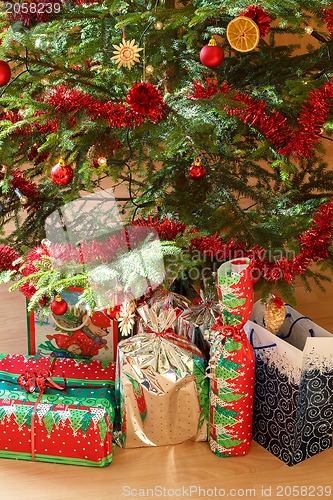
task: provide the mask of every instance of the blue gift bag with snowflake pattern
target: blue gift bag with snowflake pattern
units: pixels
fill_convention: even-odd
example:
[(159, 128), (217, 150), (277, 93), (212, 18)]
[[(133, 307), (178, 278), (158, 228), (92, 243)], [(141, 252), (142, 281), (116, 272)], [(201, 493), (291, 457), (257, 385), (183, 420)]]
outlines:
[(320, 327), (287, 305), (286, 318), (277, 337), (259, 324), (262, 320), (262, 309), (256, 303), (252, 317), (255, 322), (249, 321), (246, 326), (246, 330), (255, 348), (256, 356), (255, 395), (254, 405), (253, 436), (256, 441), (288, 465), (292, 466), (332, 446), (333, 420), (333, 335)]

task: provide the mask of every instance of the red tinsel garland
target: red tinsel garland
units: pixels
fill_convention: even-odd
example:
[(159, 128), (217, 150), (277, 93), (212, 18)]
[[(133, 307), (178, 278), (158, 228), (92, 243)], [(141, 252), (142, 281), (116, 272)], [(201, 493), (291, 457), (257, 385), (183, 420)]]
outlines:
[(44, 97), (44, 102), (51, 105), (56, 110), (66, 114), (71, 113), (75, 113), (81, 110), (85, 110), (91, 119), (103, 118), (109, 121), (109, 127), (126, 128), (135, 127), (141, 125), (144, 119), (149, 119), (155, 122), (162, 120), (165, 114), (167, 108), (162, 95), (152, 84), (144, 83), (140, 83), (133, 86), (129, 91), (126, 100), (130, 107), (123, 103), (114, 103), (110, 101), (102, 102), (92, 96), (77, 89), (69, 89), (64, 85), (60, 85), (48, 91)]
[(39, 189), (37, 183), (36, 183), (25, 178), (24, 174), (25, 173), (17, 169), (11, 171), (12, 180), (11, 183), (14, 188), (18, 188), (22, 193), (24, 195), (32, 199), (36, 198), (39, 194)]
[[(239, 91), (235, 93), (233, 100), (246, 104), (246, 108), (240, 108), (229, 106), (224, 106), (229, 115), (238, 117), (241, 121), (254, 127), (259, 131), (277, 148), (279, 153), (285, 155), (293, 154), (296, 156), (310, 157), (316, 143), (320, 141), (321, 128), (325, 122), (332, 106), (333, 102), (333, 76), (330, 81), (325, 83), (321, 88), (312, 90), (303, 104), (301, 110), (298, 120), (298, 127), (293, 130), (287, 125), (287, 119), (279, 112), (268, 113), (266, 103)], [(207, 78), (205, 85), (199, 81), (194, 82), (190, 91), (188, 98), (192, 100), (199, 99), (208, 98), (217, 93), (226, 94), (234, 90), (225, 83), (220, 87)]]
[(301, 250), (300, 254), (296, 257), (292, 263), (293, 267), (293, 272), (297, 273), (298, 271), (307, 267), (312, 262), (316, 262), (320, 260), (326, 260), (329, 256), (329, 251), (331, 243), (331, 239), (333, 228), (333, 198), (330, 201), (320, 206), (313, 218), (312, 226), (299, 237), (299, 239)]
[(160, 220), (156, 217), (148, 217), (148, 219), (138, 219), (131, 222), (131, 226), (139, 226), (150, 227), (154, 229), (157, 233), (161, 240), (165, 240), (174, 241), (177, 235), (183, 233), (187, 228), (187, 224), (177, 222), (170, 219), (166, 219)]
[(247, 108), (231, 108), (227, 111), (229, 115), (238, 117), (245, 123), (255, 128), (265, 135), (265, 136), (274, 146), (279, 147), (285, 143), (291, 131), (289, 127), (286, 123), (286, 118), (278, 112), (276, 112), (269, 114), (266, 110), (267, 106), (265, 102), (255, 99), (244, 93), (238, 92), (234, 100), (247, 104)]
[(323, 16), (326, 23), (326, 25), (331, 37), (333, 37), (333, 4), (331, 4), (329, 9), (324, 9), (323, 12)]
[(16, 123), (20, 121), (22, 119), (20, 115), (20, 112), (16, 111), (15, 112), (8, 110), (10, 111), (4, 111), (0, 113), (0, 119), (1, 121), (5, 121), (7, 120), (11, 122), (12, 123)]
[[(26, 178), (23, 172), (18, 169), (14, 169), (10, 172), (11, 180), (11, 184), (14, 189), (19, 189), (20, 192), (29, 199), (29, 203), (27, 205), (27, 210), (33, 209), (33, 210), (37, 209), (39, 202), (39, 196), (40, 192), (39, 189), (38, 184)], [(0, 174), (0, 179), (4, 179), (4, 174)]]
[[(312, 263), (328, 258), (333, 230), (333, 199), (328, 202), (320, 206), (314, 216), (311, 227), (298, 238), (300, 243), (300, 254), (289, 261), (284, 256), (273, 262), (265, 257), (265, 249), (256, 245), (250, 248), (245, 244), (237, 243), (233, 240), (226, 242), (217, 235), (193, 238), (191, 242), (190, 250), (198, 250), (208, 258), (223, 261), (241, 257), (250, 257), (253, 263), (254, 278), (262, 278), (266, 281), (271, 282), (284, 281), (290, 284), (296, 275), (304, 274), (306, 270)], [(136, 222), (138, 224), (153, 227), (163, 240), (161, 228), (165, 225), (170, 227), (171, 230), (166, 233), (166, 239), (174, 240), (177, 234), (185, 231), (186, 227), (183, 223), (178, 227), (178, 223), (165, 218), (162, 222), (151, 218), (147, 220), (142, 219)]]
[(298, 121), (298, 127), (292, 133), (287, 143), (279, 152), (285, 155), (293, 153), (306, 157), (310, 156), (315, 144), (320, 141), (321, 128), (327, 119), (329, 113), (333, 103), (333, 76), (328, 83), (327, 81), (321, 88), (312, 90), (308, 95), (307, 100), (303, 103)]
[(234, 257), (235, 252), (239, 251), (243, 254), (244, 250), (245, 250), (244, 246), (232, 240), (226, 243), (217, 234), (212, 236), (207, 236), (195, 238), (191, 241), (191, 250), (197, 250), (208, 258), (212, 259), (216, 259), (222, 262), (230, 259)]
[(104, 118), (108, 120), (111, 127), (115, 127), (119, 128), (129, 126), (126, 106), (123, 104), (115, 104), (109, 101), (107, 102), (101, 102), (89, 94), (84, 93), (78, 89), (69, 89), (64, 85), (58, 85), (60, 86), (50, 89), (44, 96), (44, 102), (52, 106), (56, 110), (64, 114), (73, 113), (84, 110), (94, 119), (100, 118)]
[[(199, 237), (194, 237), (191, 241), (189, 251), (197, 250), (208, 258), (221, 262), (235, 258), (246, 257), (252, 258), (254, 279), (261, 278), (269, 282), (282, 282), (291, 283), (296, 275), (304, 274), (306, 270), (311, 264), (328, 258), (333, 230), (333, 199), (320, 206), (314, 216), (311, 227), (298, 237), (300, 244), (300, 253), (289, 261), (284, 257), (271, 262), (265, 255), (265, 249), (256, 245), (250, 248), (245, 244), (237, 243), (233, 240), (226, 242), (218, 235)], [(124, 250), (124, 241), (128, 240), (121, 231), (118, 235), (113, 235), (103, 242), (92, 241), (81, 243), (79, 255), (77, 248), (71, 245), (52, 245), (50, 250), (43, 246), (34, 248), (28, 255), (20, 272), (24, 276), (28, 276), (37, 270), (35, 262), (40, 260), (43, 255), (51, 256), (55, 260), (65, 263), (80, 263), (82, 255), (85, 262), (112, 262), (112, 259), (117, 257), (120, 249)], [(177, 234), (182, 234), (189, 227), (184, 224), (168, 219), (160, 220), (150, 217), (146, 220), (142, 219), (132, 222), (132, 226), (150, 227), (154, 228), (162, 240), (175, 240)], [(11, 264), (18, 256), (10, 247), (4, 247), (4, 252), (0, 248), (0, 270), (11, 269)], [(32, 296), (36, 290), (33, 284), (27, 283), (21, 287), (21, 291), (28, 297)], [(197, 232), (195, 228), (190, 228), (193, 233)], [(138, 235), (139, 240), (142, 235)]]
[(41, 163), (45, 161), (46, 161), (49, 156), (49, 154), (48, 152), (40, 153), (38, 151), (38, 146), (36, 145), (32, 145), (28, 153), (27, 158), (29, 161), (33, 161), (34, 165), (37, 166)]
[(19, 258), (20, 256), (15, 250), (10, 247), (6, 245), (0, 245), (0, 272), (9, 270), (13, 270), (18, 269), (18, 266), (13, 266), (13, 262)]
[[(22, 121), (22, 117), (20, 112), (7, 111), (0, 113), (0, 121), (9, 121), (14, 124), (18, 124), (17, 130), (16, 128), (14, 132), (16, 134), (21, 134), (26, 136), (30, 136), (35, 130), (39, 135), (49, 134), (58, 131), (58, 123), (55, 119), (46, 121), (48, 123), (42, 123), (36, 122), (30, 125), (20, 126), (20, 122)], [(33, 114), (34, 117), (44, 116), (46, 113), (42, 111), (38, 111)], [(70, 127), (76, 125), (70, 120), (75, 117), (68, 117), (68, 126)]]
[[(22, 276), (28, 276), (38, 271), (37, 267), (36, 267), (35, 263), (41, 260), (43, 256), (49, 256), (49, 252), (46, 246), (37, 246), (30, 251), (26, 257), (24, 264), (21, 267), (20, 272)], [(28, 299), (31, 299), (33, 295), (38, 291), (34, 284), (29, 282), (22, 285), (19, 289)]]
[[(163, 119), (168, 109), (161, 93), (153, 85), (146, 83), (136, 84), (129, 90), (126, 103), (114, 103), (110, 101), (102, 102), (90, 95), (85, 93), (78, 89), (69, 89), (64, 85), (53, 88), (42, 96), (42, 100), (67, 118), (67, 128), (73, 128), (77, 123), (75, 112), (84, 111), (92, 121), (102, 117), (108, 121), (109, 127), (124, 128), (133, 128), (141, 125), (146, 120), (150, 120), (154, 123)], [(8, 120), (18, 125), (14, 133), (29, 136), (35, 132), (41, 136), (56, 132), (58, 128), (58, 120), (54, 118), (43, 123), (37, 121), (27, 126), (19, 127), (22, 118), (19, 112), (8, 111), (0, 113), (0, 120)], [(37, 147), (33, 145), (28, 153), (28, 159), (36, 165), (46, 160), (48, 153), (38, 154)], [(41, 117), (47, 115), (47, 111), (38, 111), (32, 116)], [(121, 143), (119, 141), (114, 143), (114, 149), (118, 148)]]
[[(280, 148), (285, 145), (292, 131), (286, 123), (286, 118), (279, 112), (267, 113), (267, 104), (259, 99), (253, 98), (247, 94), (239, 91), (234, 92), (233, 100), (247, 105), (243, 108), (229, 106), (225, 106), (225, 110), (231, 116), (235, 116), (245, 123), (256, 128), (271, 142), (278, 148)], [(190, 91), (188, 98), (192, 100), (203, 98), (208, 98), (217, 93), (226, 94), (234, 91), (231, 87), (224, 83), (219, 87), (214, 83), (207, 79), (204, 86), (199, 80), (194, 82)]]

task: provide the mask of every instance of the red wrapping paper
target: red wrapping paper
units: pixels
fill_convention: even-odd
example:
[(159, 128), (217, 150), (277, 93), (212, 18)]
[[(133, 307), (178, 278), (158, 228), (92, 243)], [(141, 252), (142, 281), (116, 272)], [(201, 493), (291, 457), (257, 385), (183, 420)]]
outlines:
[(215, 333), (212, 337), (210, 366), (210, 447), (216, 455), (222, 457), (244, 455), (248, 453), (252, 438), (252, 423), (254, 388), (255, 362), (255, 356), (251, 345), (247, 338), (243, 328), (251, 313), (253, 301), (253, 291), (250, 270), (250, 261), (246, 259), (238, 259), (224, 264), (218, 270), (218, 291), (222, 314), (222, 319), (217, 322), (213, 329)]
[[(115, 365), (110, 363), (104, 366), (99, 362), (79, 363), (71, 359), (65, 359), (52, 361), (47, 357), (40, 358), (18, 355), (0, 355), (0, 386), (1, 390), (0, 409), (0, 457), (102, 467), (111, 463), (113, 455), (112, 432), (114, 413), (113, 405)], [(47, 387), (41, 395), (38, 390), (32, 393), (22, 390), (20, 384), (23, 378), (40, 376), (41, 372), (50, 374), (49, 383), (54, 387)]]

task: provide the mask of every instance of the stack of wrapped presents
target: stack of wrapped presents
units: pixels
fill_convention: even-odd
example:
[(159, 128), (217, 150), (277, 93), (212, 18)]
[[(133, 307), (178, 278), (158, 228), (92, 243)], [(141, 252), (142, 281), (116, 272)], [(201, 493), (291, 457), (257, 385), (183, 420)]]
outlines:
[(38, 312), (29, 316), (29, 356), (1, 354), (0, 363), (0, 423), (1, 427), (0, 457), (103, 467), (111, 463), (116, 446), (128, 448), (175, 445), (187, 440), (205, 441), (217, 457), (241, 456), (249, 453), (252, 438), (290, 466), (332, 446), (333, 402), (333, 336), (275, 296), (254, 304), (250, 259), (234, 259), (223, 264), (218, 268), (214, 293), (202, 287), (193, 300), (160, 286), (139, 300), (124, 298), (119, 306), (87, 313), (76, 306), (80, 290), (70, 288), (59, 297), (49, 318), (40, 318)]

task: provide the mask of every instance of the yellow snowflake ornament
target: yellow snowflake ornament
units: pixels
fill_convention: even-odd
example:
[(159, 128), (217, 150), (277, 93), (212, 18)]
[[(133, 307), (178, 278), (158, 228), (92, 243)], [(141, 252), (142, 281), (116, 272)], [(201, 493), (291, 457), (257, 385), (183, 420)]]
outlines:
[(137, 45), (135, 39), (129, 42), (123, 38), (119, 46), (117, 44), (112, 46), (117, 50), (113, 51), (114, 56), (111, 59), (115, 61), (118, 65), (118, 69), (122, 66), (128, 67), (129, 69), (133, 66), (140, 60), (140, 56), (139, 52), (143, 50), (143, 48), (139, 48), (138, 43)]

